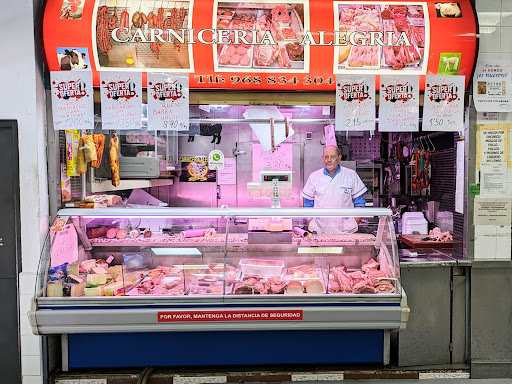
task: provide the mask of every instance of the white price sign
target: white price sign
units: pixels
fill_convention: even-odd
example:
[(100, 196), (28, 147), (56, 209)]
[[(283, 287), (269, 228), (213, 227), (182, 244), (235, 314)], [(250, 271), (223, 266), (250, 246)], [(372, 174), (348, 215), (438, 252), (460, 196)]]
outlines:
[(417, 132), (419, 129), (419, 76), (380, 76), (379, 107), (379, 132)]
[(148, 130), (155, 130), (189, 131), (189, 77), (185, 74), (157, 73), (148, 73), (147, 77), (148, 105)]
[(92, 72), (57, 71), (50, 72), (51, 79), (52, 105), (54, 130), (90, 130), (94, 129), (94, 108), (93, 91)]
[(464, 102), (465, 76), (439, 75), (427, 75), (425, 84), (422, 131), (438, 131), (459, 132), (463, 130), (464, 124)]
[(336, 88), (336, 104), (335, 131), (354, 131), (375, 130), (375, 75), (337, 75)]
[(141, 73), (131, 72), (105, 72), (100, 72), (101, 111), (102, 121), (102, 129), (106, 130), (127, 129), (132, 130), (141, 128), (142, 94), (142, 88)]

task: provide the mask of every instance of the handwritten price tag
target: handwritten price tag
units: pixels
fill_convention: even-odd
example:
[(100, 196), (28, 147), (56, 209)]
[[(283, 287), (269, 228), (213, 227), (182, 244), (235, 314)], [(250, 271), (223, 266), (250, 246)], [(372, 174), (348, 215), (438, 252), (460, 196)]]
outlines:
[(427, 75), (426, 80), (422, 130), (425, 131), (440, 131), (457, 132), (463, 130), (464, 124), (464, 100), (465, 76), (455, 76)]
[(419, 77), (415, 76), (381, 76), (381, 80), (379, 96), (380, 100), (379, 107), (379, 132), (417, 132), (419, 129)]
[(335, 130), (340, 131), (352, 131), (375, 130), (375, 76), (369, 75), (346, 75), (342, 76), (338, 75), (336, 85), (336, 119)]
[(101, 111), (102, 115), (102, 129), (106, 130), (119, 129), (133, 130), (141, 128), (142, 95), (142, 82), (141, 73), (125, 72), (112, 72), (100, 72)]
[(51, 78), (52, 106), (54, 130), (64, 130), (68, 129), (77, 130), (85, 130), (94, 129), (94, 113), (93, 90), (92, 76), (91, 72), (55, 71), (51, 71)]
[(148, 129), (155, 130), (165, 130), (180, 131), (189, 129), (189, 79), (188, 75), (180, 74), (158, 73), (148, 73)]

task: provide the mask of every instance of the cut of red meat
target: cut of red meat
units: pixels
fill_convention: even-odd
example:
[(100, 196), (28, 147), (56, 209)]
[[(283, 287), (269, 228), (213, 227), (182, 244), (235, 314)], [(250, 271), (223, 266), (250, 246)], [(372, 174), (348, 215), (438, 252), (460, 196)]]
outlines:
[(235, 54), (231, 56), (230, 60), (230, 64), (234, 65), (238, 65), (240, 62), (241, 56), (235, 53)]
[(230, 45), (226, 48), (226, 49), (224, 53), (226, 55), (232, 56), (233, 55), (236, 53), (236, 50), (234, 46)]
[(245, 66), (249, 66), (250, 64), (250, 59), (249, 55), (245, 54), (246, 55), (241, 56), (240, 63), (240, 65)]
[(231, 57), (230, 55), (224, 54), (220, 56), (219, 61), (222, 64), (229, 64)]
[(235, 53), (241, 56), (248, 54), (247, 53), (247, 49), (243, 47), (239, 46), (241, 47), (236, 48)]

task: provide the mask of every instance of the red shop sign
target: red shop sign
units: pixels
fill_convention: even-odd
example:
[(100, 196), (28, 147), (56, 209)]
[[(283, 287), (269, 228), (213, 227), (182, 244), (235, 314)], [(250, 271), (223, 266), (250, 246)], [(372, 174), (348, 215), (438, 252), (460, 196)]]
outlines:
[(44, 12), (43, 37), (49, 70), (92, 70), (95, 87), (99, 85), (99, 71), (130, 71), (143, 72), (143, 83), (145, 87), (147, 72), (189, 73), (191, 89), (220, 89), (294, 91), (334, 91), (337, 74), (413, 75), (420, 76), (420, 87), (423, 91), (426, 74), (442, 74), (465, 75), (467, 87), (473, 70), (476, 51), (476, 25), (474, 11), (469, 0), (462, 0), (452, 3), (435, 0), (371, 1), (294, 0), (289, 3), (272, 4), (261, 0), (242, 2), (195, 0), (161, 3), (149, 0), (48, 0)]
[(190, 322), (225, 321), (298, 321), (303, 320), (303, 310), (243, 310), (241, 311), (172, 311), (158, 312), (158, 322)]

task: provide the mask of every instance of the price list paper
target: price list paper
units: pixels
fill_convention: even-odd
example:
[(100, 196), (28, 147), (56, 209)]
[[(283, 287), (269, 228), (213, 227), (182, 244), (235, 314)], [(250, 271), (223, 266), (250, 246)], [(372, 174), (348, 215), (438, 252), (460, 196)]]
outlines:
[(486, 63), (478, 64), (476, 68), (473, 84), (473, 96), (475, 107), (478, 112), (512, 112), (512, 94), (511, 65), (506, 62), (498, 62), (494, 63)]
[(142, 77), (141, 73), (127, 72), (115, 72), (105, 71), (100, 73), (101, 110), (102, 126), (102, 130), (127, 129), (132, 130), (141, 128), (142, 94)]
[(367, 130), (371, 131), (375, 130), (375, 76), (371, 75), (337, 75), (336, 90), (336, 104), (335, 131), (362, 131)]
[(188, 131), (189, 127), (189, 76), (185, 74), (157, 73), (148, 73), (147, 81), (148, 101), (148, 130), (155, 130)]
[(53, 122), (55, 130), (90, 130), (94, 129), (94, 110), (93, 89), (92, 72), (54, 71), (50, 72), (51, 80)]
[(427, 75), (426, 78), (423, 114), (422, 131), (437, 131), (458, 132), (463, 130), (464, 124), (464, 100), (465, 76), (439, 75)]
[(419, 76), (380, 76), (379, 108), (379, 132), (417, 132), (419, 129)]

